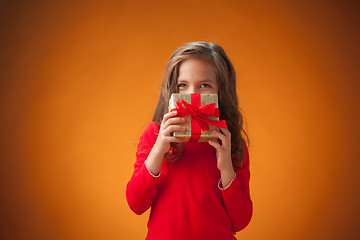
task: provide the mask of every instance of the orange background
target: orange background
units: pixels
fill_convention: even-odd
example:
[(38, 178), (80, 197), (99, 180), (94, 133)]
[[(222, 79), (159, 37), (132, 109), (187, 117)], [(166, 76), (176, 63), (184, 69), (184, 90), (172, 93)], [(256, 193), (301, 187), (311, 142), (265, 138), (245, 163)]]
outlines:
[(250, 138), (251, 180), (251, 193), (254, 204), (254, 216), (248, 227), (236, 235), (240, 239), (360, 239), (359, 144), (359, 128), (360, 116), (359, 99), (359, 5), (348, 1), (166, 1), (115, 1), (42, 1), (2, 1), (0, 8), (1, 29), (0, 52), (1, 163), (0, 168), (0, 239), (145, 239), (148, 212), (141, 216), (133, 214), (126, 204), (125, 187), (132, 173), (136, 146), (140, 133), (151, 119), (158, 99), (161, 80), (169, 57), (176, 48), (187, 42), (200, 40), (217, 42), (225, 49), (234, 65), (238, 75), (238, 94)]

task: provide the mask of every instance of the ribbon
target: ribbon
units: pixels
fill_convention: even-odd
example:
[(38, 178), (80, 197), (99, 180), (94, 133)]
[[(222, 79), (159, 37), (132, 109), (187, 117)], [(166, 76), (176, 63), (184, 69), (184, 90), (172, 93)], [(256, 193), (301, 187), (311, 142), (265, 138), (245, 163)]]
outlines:
[(219, 117), (219, 109), (217, 108), (215, 103), (205, 105), (201, 105), (201, 98), (200, 94), (191, 94), (191, 105), (182, 99), (178, 99), (176, 103), (176, 107), (170, 111), (178, 111), (177, 116), (182, 116), (191, 115), (191, 136), (189, 142), (197, 142), (201, 136), (201, 131), (209, 131), (209, 124), (221, 128), (227, 128), (226, 121), (224, 120), (218, 121), (209, 119), (209, 117)]

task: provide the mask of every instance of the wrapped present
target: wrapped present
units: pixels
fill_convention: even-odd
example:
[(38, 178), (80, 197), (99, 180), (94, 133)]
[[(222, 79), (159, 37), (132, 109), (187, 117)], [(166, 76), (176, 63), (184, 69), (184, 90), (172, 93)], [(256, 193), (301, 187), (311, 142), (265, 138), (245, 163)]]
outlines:
[(174, 93), (171, 97), (169, 103), (169, 111), (176, 111), (178, 112), (177, 116), (185, 116), (185, 121), (184, 125), (186, 128), (186, 132), (173, 132), (173, 136), (174, 136), (182, 140), (182, 142), (206, 142), (210, 140), (215, 140), (218, 138), (212, 134), (212, 130), (216, 130), (219, 128), (227, 128), (225, 120), (219, 121), (218, 96), (217, 94), (184, 94)]

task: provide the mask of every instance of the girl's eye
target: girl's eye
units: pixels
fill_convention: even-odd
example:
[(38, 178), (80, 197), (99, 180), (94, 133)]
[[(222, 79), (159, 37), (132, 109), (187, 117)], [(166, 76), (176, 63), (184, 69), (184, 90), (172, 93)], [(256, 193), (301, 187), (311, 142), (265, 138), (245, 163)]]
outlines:
[(209, 88), (212, 87), (208, 84), (203, 84), (202, 83), (201, 88)]
[(186, 87), (186, 84), (182, 83), (183, 84), (178, 84), (178, 88), (181, 88)]

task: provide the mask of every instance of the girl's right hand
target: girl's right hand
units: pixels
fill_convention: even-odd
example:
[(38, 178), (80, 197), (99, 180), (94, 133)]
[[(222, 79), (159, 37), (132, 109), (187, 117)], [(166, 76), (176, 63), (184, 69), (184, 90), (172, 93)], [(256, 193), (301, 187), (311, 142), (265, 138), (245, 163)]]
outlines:
[(185, 127), (181, 125), (177, 125), (185, 122), (185, 118), (183, 117), (175, 117), (178, 113), (175, 111), (165, 114), (162, 121), (157, 139), (154, 145), (152, 150), (162, 155), (166, 155), (164, 154), (169, 151), (171, 141), (172, 142), (179, 142), (180, 144), (181, 140), (180, 139), (170, 135), (172, 134), (170, 133), (177, 131), (186, 131)]

